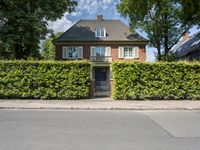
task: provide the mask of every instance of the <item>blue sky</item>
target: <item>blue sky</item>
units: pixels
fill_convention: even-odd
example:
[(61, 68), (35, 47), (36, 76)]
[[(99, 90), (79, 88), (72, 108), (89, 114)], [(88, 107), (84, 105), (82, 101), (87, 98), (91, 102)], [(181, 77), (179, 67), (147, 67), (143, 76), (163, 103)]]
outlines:
[[(96, 17), (98, 14), (102, 14), (103, 15), (105, 19), (118, 19), (122, 21), (128, 25), (129, 24), (128, 19), (126, 19), (120, 16), (120, 15), (116, 9), (116, 5), (121, 1), (119, 0), (77, 0), (78, 4), (78, 5), (76, 8), (76, 12), (74, 12), (70, 14), (66, 12), (61, 19), (56, 20), (58, 21), (53, 22), (49, 22), (49, 27), (53, 29), (56, 32), (63, 32), (70, 28), (72, 25), (81, 19), (96, 19)], [(147, 61), (155, 61), (155, 55), (156, 49), (147, 47)], [(142, 32), (138, 31), (137, 31), (140, 35), (146, 38), (146, 34)], [(197, 28), (193, 28), (190, 33), (191, 34), (197, 32)]]

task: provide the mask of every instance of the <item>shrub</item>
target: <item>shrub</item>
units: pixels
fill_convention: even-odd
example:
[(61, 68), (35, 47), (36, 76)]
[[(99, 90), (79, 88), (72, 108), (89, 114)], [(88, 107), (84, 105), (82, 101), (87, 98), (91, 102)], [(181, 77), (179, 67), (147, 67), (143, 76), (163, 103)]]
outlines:
[(138, 63), (140, 62), (128, 63), (118, 62), (114, 63), (112, 67), (113, 71), (114, 87), (114, 91), (113, 95), (115, 99), (156, 99), (200, 99), (200, 63), (190, 63), (182, 62), (174, 63), (176, 62), (170, 63), (166, 63), (162, 62), (158, 63)]
[(5, 98), (28, 99), (75, 99), (86, 98), (88, 97), (89, 89), (88, 83), (89, 83), (90, 64), (86, 61), (76, 62), (77, 61), (69, 62), (57, 62), (49, 61), (45, 62), (39, 61), (0, 61), (0, 98)]

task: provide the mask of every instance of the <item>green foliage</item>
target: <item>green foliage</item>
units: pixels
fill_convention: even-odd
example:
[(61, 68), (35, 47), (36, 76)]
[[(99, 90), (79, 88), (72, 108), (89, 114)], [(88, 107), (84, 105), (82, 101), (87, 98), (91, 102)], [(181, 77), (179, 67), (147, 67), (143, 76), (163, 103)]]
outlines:
[[(160, 56), (162, 61), (167, 62), (175, 62), (179, 60), (180, 59), (178, 55), (174, 53), (170, 52), (166, 54), (163, 54)], [(156, 55), (156, 60), (159, 61), (158, 55), (157, 57)]]
[(183, 10), (184, 14), (183, 12), (182, 17), (181, 19), (186, 22), (190, 22), (199, 26), (200, 27), (200, 2), (199, 0), (175, 0), (179, 2), (180, 2), (183, 7)]
[[(159, 61), (160, 60), (162, 60), (162, 51), (163, 51), (165, 55), (169, 52), (172, 47), (179, 41), (182, 35), (190, 29), (191, 29), (194, 24), (192, 21), (188, 22), (183, 20), (184, 13), (183, 8), (183, 7), (179, 1), (167, 0), (121, 0), (120, 4), (118, 5), (118, 9), (121, 14), (125, 17), (129, 17), (129, 22), (132, 29), (141, 29), (145, 31), (146, 32), (150, 42), (149, 45), (153, 47), (157, 48), (157, 53)], [(191, 18), (189, 19), (193, 19), (195, 18)]]
[[(73, 0), (16, 0), (1, 0), (0, 3), (0, 41), (3, 45), (4, 48), (12, 49), (8, 54), (17, 59), (27, 59), (27, 57), (39, 57), (39, 40), (44, 39), (47, 34), (52, 31), (47, 28), (48, 24), (48, 21), (55, 21), (59, 18), (61, 18), (66, 11), (70, 12), (74, 11), (74, 8), (77, 4), (77, 2)], [(5, 50), (0, 50), (0, 56), (2, 57), (11, 58), (4, 54)]]
[(141, 63), (137, 62), (133, 63), (127, 63), (117, 62), (119, 63), (114, 63), (112, 67), (113, 71), (114, 83), (114, 92), (113, 94), (115, 99), (128, 99), (135, 100), (142, 99), (140, 100), (147, 99), (155, 99), (159, 100), (170, 99), (168, 100), (175, 99), (177, 100), (182, 99), (200, 99), (200, 64), (198, 63), (179, 62), (167, 63), (162, 62), (158, 63)]
[(74, 61), (70, 62), (57, 62), (49, 61), (45, 62), (39, 61), (0, 61), (0, 98), (6, 98), (29, 99), (74, 99), (87, 98), (89, 93), (89, 86), (88, 86), (90, 74), (90, 64), (85, 61), (78, 62)]
[(43, 40), (42, 46), (42, 50), (41, 54), (42, 52), (42, 57), (46, 60), (54, 60), (55, 58), (55, 47), (53, 43), (54, 40), (59, 37), (62, 33), (63, 32), (59, 32), (54, 35), (50, 37), (44, 41)]

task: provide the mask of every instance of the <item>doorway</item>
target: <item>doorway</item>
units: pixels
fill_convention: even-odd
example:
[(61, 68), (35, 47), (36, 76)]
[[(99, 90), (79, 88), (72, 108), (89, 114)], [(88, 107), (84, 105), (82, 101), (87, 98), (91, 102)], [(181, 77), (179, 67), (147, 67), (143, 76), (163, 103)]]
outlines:
[(95, 68), (95, 96), (100, 97), (100, 96), (104, 97), (103, 96), (107, 97), (110, 96), (110, 72), (109, 67), (105, 68)]

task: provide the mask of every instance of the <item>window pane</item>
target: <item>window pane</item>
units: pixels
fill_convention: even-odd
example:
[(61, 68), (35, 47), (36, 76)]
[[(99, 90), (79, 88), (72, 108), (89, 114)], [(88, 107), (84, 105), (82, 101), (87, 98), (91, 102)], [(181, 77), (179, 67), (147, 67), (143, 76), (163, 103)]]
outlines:
[(101, 31), (101, 35), (99, 36), (104, 37), (104, 29), (99, 30)]
[(124, 47), (124, 57), (128, 57), (129, 56), (129, 52), (127, 47)]
[(133, 57), (133, 48), (131, 47), (129, 47), (129, 57)]
[(96, 56), (101, 56), (101, 51), (100, 47), (96, 47)]
[(96, 47), (96, 56), (105, 56), (106, 48), (104, 47)]
[(101, 56), (105, 56), (106, 48), (105, 47), (101, 47)]
[(101, 35), (101, 30), (99, 29), (97, 29), (97, 36), (100, 37)]
[(69, 47), (69, 53), (68, 54), (69, 58), (77, 58), (78, 56), (78, 48), (76, 47)]

